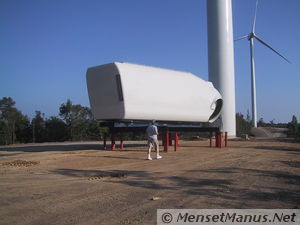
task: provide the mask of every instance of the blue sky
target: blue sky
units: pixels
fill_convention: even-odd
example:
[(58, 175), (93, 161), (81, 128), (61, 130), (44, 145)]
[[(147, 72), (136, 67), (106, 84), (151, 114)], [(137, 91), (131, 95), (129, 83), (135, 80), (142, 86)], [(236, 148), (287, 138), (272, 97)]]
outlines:
[[(25, 114), (31, 117), (35, 110), (41, 110), (47, 117), (57, 115), (59, 106), (69, 98), (76, 104), (89, 105), (86, 85), (85, 74), (88, 67), (116, 61), (123, 61), (191, 72), (207, 80), (207, 45), (206, 0), (15, 0), (0, 0), (0, 98), (10, 96), (17, 102), (16, 106)], [(293, 62), (289, 64), (259, 43), (255, 41), (255, 53), (257, 85), (258, 118), (263, 117), (265, 121), (288, 122), (294, 113), (300, 120), (300, 75), (299, 71), (300, 65), (300, 0), (261, 0), (258, 10), (256, 32), (260, 37)], [(245, 114), (251, 109), (249, 42), (244, 40), (235, 43), (236, 111)], [(238, 37), (249, 33), (251, 29), (255, 5), (255, 0), (233, 0), (234, 37)]]

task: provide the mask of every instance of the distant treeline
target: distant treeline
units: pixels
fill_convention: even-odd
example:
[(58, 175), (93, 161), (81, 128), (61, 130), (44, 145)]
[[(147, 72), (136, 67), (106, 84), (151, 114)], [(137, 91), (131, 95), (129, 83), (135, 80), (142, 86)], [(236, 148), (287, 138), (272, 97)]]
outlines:
[(41, 111), (35, 111), (35, 116), (31, 120), (19, 110), (15, 107), (15, 103), (11, 97), (5, 97), (0, 100), (0, 145), (7, 145), (17, 143), (44, 142), (80, 141), (89, 140), (100, 140), (106, 129), (100, 127), (97, 121), (93, 117), (90, 109), (79, 104), (73, 104), (71, 100), (68, 100), (59, 107), (59, 117), (53, 116), (47, 119)]
[[(300, 124), (299, 124), (295, 115), (293, 115), (292, 118), (291, 122), (287, 123), (275, 123), (273, 119), (269, 122), (265, 122), (262, 117), (259, 120), (257, 124), (258, 127), (269, 127), (284, 128), (288, 128), (287, 136), (290, 137), (295, 138), (299, 138), (300, 136)], [(249, 111), (248, 111), (245, 119), (244, 115), (240, 113), (236, 113), (236, 130), (237, 136), (242, 136), (240, 135), (246, 134), (250, 135), (250, 133), (252, 125), (252, 121), (250, 117)]]
[[(59, 108), (59, 117), (53, 116), (47, 119), (41, 111), (35, 111), (35, 116), (30, 120), (28, 116), (22, 114), (22, 112), (15, 107), (15, 101), (9, 97), (3, 97), (0, 101), (0, 145), (6, 145), (18, 143), (51, 142), (73, 141), (102, 140), (105, 133), (109, 133), (107, 129), (99, 126), (99, 123), (93, 117), (90, 108), (82, 106), (79, 104), (73, 104), (71, 100), (67, 100), (66, 103), (61, 104)], [(267, 126), (289, 128), (288, 135), (292, 137), (300, 137), (300, 125), (294, 115), (292, 121), (287, 124), (275, 124), (273, 120), (268, 123), (264, 122), (262, 118), (258, 121), (258, 126)], [(244, 134), (250, 134), (251, 124), (249, 113), (247, 115), (245, 119), (242, 113), (236, 113), (237, 136)], [(128, 134), (123, 138), (134, 140), (145, 139), (145, 135)], [(199, 134), (201, 137), (203, 134)]]

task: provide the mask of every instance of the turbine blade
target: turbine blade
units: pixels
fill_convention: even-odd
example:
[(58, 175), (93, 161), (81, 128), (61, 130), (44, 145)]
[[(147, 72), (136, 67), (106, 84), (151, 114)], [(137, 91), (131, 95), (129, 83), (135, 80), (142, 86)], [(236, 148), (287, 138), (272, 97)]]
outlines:
[(234, 41), (238, 41), (249, 37), (247, 36), (249, 35), (245, 35), (245, 36), (240, 37), (234, 40)]
[(252, 29), (252, 33), (255, 33), (256, 17), (257, 15), (258, 4), (258, 0), (256, 0), (256, 4), (254, 16), (253, 24)]
[(277, 51), (268, 44), (258, 37), (259, 36), (254, 35), (255, 38), (264, 45), (270, 49), (285, 60), (291, 64), (291, 62)]

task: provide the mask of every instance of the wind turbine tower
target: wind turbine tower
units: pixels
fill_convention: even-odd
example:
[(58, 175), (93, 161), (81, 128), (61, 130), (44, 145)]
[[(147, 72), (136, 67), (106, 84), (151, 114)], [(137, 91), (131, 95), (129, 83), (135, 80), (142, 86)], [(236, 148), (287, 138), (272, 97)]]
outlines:
[(256, 0), (256, 4), (254, 18), (253, 23), (252, 30), (249, 34), (239, 38), (234, 41), (237, 41), (243, 39), (248, 39), (250, 43), (250, 53), (251, 73), (251, 79), (252, 107), (252, 119), (253, 127), (257, 128), (257, 114), (256, 95), (256, 89), (255, 72), (254, 53), (254, 39), (255, 39), (270, 49), (285, 60), (290, 63), (291, 62), (269, 45), (256, 35), (255, 30), (257, 12), (258, 4), (258, 0)]
[(219, 91), (223, 98), (223, 107), (221, 117), (221, 122), (220, 127), (222, 132), (227, 132), (230, 137), (236, 137), (235, 98), (235, 87), (234, 64), (233, 36), (232, 13), (232, 4), (231, 0), (207, 0), (207, 18), (208, 40), (208, 66), (209, 80), (214, 84), (215, 88)]

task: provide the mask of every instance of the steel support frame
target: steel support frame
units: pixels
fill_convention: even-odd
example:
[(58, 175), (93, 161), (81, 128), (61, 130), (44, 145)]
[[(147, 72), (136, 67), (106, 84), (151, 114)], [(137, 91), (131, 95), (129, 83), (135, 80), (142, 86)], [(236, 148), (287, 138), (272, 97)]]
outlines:
[[(189, 126), (183, 127), (182, 126), (178, 127), (173, 126), (171, 127), (163, 126), (159, 126), (158, 128), (161, 133), (163, 134), (163, 139), (162, 137), (164, 150), (166, 152), (170, 151), (169, 150), (169, 146), (173, 145), (172, 144), (172, 139), (174, 139), (174, 151), (178, 151), (178, 144), (179, 140), (178, 131), (183, 132), (209, 132), (210, 134), (210, 147), (212, 147), (213, 145), (212, 137), (214, 132), (215, 134), (215, 146), (221, 148), (222, 146), (222, 134), (219, 129), (218, 127), (187, 127)], [(124, 147), (123, 133), (129, 132), (144, 133), (145, 133), (147, 128), (146, 126), (144, 127), (109, 127), (110, 132), (111, 136), (111, 150), (115, 150), (116, 148), (116, 134), (120, 134), (121, 135), (120, 142), (120, 149), (123, 149)], [(103, 149), (107, 150), (107, 145), (106, 143), (107, 139), (107, 135), (105, 134), (104, 133), (103, 148)], [(228, 143), (227, 132), (225, 132), (225, 147), (227, 147)]]

